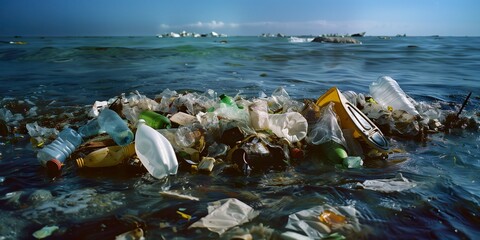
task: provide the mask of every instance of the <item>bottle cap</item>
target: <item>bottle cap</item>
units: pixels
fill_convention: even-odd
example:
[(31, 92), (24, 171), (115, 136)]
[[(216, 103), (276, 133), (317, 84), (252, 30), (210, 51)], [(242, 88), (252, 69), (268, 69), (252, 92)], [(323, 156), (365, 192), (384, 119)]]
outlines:
[(298, 148), (292, 148), (290, 154), (291, 152), (291, 157), (296, 159), (300, 159), (303, 158), (303, 154), (304, 154), (302, 150)]
[(145, 124), (146, 124), (146, 121), (144, 119), (140, 119), (138, 120), (136, 126), (137, 124), (137, 129), (140, 125)]
[(80, 168), (84, 167), (85, 163), (84, 165), (84, 159), (83, 158), (79, 158), (77, 159), (76, 160), (77, 166)]
[(52, 159), (46, 162), (47, 173), (48, 172), (50, 174), (56, 174), (60, 173), (61, 168), (63, 164), (60, 161), (56, 159)]

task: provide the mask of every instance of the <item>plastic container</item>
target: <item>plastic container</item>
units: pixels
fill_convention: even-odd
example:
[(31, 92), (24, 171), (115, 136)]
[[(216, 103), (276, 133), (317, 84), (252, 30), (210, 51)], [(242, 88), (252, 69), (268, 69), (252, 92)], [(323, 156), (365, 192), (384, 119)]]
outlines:
[(403, 91), (395, 80), (388, 76), (383, 76), (378, 78), (376, 82), (371, 83), (370, 88), (369, 86), (371, 96), (373, 97), (376, 102), (384, 106), (391, 106), (394, 110), (397, 109), (404, 110), (409, 113), (413, 115), (417, 115), (419, 114), (414, 105), (407, 97), (404, 91)]
[(40, 161), (41, 165), (47, 167), (47, 171), (50, 173), (58, 173), (61, 169), (61, 168), (67, 157), (71, 155), (82, 142), (82, 137), (74, 130), (70, 128), (66, 128), (61, 131), (57, 137), (53, 142), (46, 146), (37, 153), (37, 159)]
[(153, 111), (147, 110), (140, 113), (139, 118), (145, 120), (146, 124), (151, 127), (155, 129), (165, 129), (171, 128), (171, 124), (170, 120), (166, 117), (160, 114)]
[(268, 104), (266, 100), (257, 99), (248, 107), (250, 118), (250, 122), (254, 129), (257, 130), (262, 130), (269, 129), (269, 123)]
[(133, 132), (129, 128), (127, 124), (117, 113), (112, 110), (108, 109), (103, 109), (100, 113), (97, 119), (100, 129), (104, 130), (115, 142), (117, 144), (121, 146), (125, 146), (129, 144), (133, 141), (134, 137)]
[(308, 124), (306, 119), (298, 112), (290, 112), (282, 114), (269, 114), (269, 126), (271, 131), (276, 135), (281, 138), (285, 138), (292, 143), (300, 141), (306, 137), (308, 128)]
[(121, 164), (131, 157), (135, 154), (135, 145), (132, 143), (124, 147), (120, 146), (112, 146), (99, 149), (90, 153), (85, 157), (76, 159), (77, 166), (80, 168), (85, 167), (106, 167), (115, 166)]
[(145, 120), (140, 119), (137, 125), (135, 148), (138, 157), (149, 173), (155, 178), (160, 179), (170, 175), (176, 174), (178, 169), (178, 162), (173, 148), (171, 144), (164, 136), (154, 129), (145, 124)]

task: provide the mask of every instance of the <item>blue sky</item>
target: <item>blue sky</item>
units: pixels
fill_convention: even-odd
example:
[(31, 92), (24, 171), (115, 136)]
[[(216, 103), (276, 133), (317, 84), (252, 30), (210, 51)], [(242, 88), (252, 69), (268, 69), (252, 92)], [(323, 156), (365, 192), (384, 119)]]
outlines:
[(262, 33), (280, 33), (291, 35), (340, 33), (339, 34), (353, 33), (366, 31), (368, 35), (390, 35), (403, 34), (412, 35), (480, 36), (480, 0), (474, 0), (316, 0), (217, 0), (211, 1), (189, 0), (15, 0), (0, 0), (0, 36), (21, 35), (49, 36), (122, 35), (153, 35), (161, 33), (184, 31), (202, 33), (207, 33), (213, 31), (230, 35), (258, 35)]

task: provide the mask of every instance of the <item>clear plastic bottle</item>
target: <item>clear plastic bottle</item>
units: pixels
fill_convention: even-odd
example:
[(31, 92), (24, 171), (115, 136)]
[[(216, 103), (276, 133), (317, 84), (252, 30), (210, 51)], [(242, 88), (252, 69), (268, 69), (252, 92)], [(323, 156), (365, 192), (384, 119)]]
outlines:
[(57, 137), (53, 142), (46, 146), (37, 153), (37, 159), (40, 161), (41, 165), (47, 167), (47, 171), (51, 173), (55, 173), (59, 172), (61, 168), (67, 157), (71, 155), (82, 142), (82, 137), (74, 130), (70, 128), (66, 128), (61, 131)]
[(82, 126), (78, 129), (78, 133), (84, 138), (86, 138), (100, 134), (105, 132), (106, 131), (102, 130), (98, 122), (98, 119), (93, 119), (86, 124)]
[(131, 157), (135, 154), (135, 145), (132, 143), (124, 147), (120, 146), (111, 146), (102, 148), (94, 151), (90, 153), (85, 157), (76, 159), (77, 166), (80, 168), (85, 167), (108, 167), (118, 165), (122, 163)]
[(158, 179), (160, 179), (170, 175), (176, 174), (178, 169), (178, 162), (173, 148), (171, 144), (164, 136), (154, 129), (145, 124), (145, 120), (140, 119), (137, 125), (135, 148), (138, 157), (141, 161), (143, 165), (152, 176)]
[(100, 129), (104, 130), (114, 140), (116, 144), (121, 146), (125, 146), (129, 144), (133, 141), (134, 137), (133, 132), (129, 128), (127, 124), (115, 111), (108, 109), (103, 109), (100, 113), (97, 119)]
[(419, 114), (414, 105), (407, 97), (406, 93), (402, 90), (397, 82), (392, 78), (388, 76), (381, 76), (377, 80), (370, 85), (370, 93), (374, 99), (376, 101), (380, 104), (386, 106), (390, 106), (394, 109), (404, 110), (410, 114), (415, 115)]
[(153, 111), (147, 110), (142, 112), (141, 112), (139, 116), (139, 119), (144, 119), (147, 125), (155, 129), (165, 129), (171, 128), (171, 124), (170, 120), (166, 117), (160, 114)]

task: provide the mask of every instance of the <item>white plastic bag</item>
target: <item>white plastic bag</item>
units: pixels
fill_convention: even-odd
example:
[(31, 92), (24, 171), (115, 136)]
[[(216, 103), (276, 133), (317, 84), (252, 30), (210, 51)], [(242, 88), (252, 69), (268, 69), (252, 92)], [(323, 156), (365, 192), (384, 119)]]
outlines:
[(249, 221), (256, 217), (259, 214), (254, 209), (237, 199), (233, 198), (229, 198), (209, 203), (208, 208), (208, 215), (202, 218), (198, 221), (192, 224), (189, 228), (197, 227), (198, 228), (206, 228), (221, 235), (223, 233), (227, 230), (238, 225), (240, 225)]
[(294, 143), (300, 141), (306, 137), (308, 128), (308, 124), (306, 119), (300, 113), (296, 112), (290, 112), (282, 114), (269, 114), (269, 122), (270, 130), (276, 135), (281, 138), (286, 138), (289, 142)]
[(411, 182), (407, 179), (400, 173), (399, 173), (394, 177), (396, 178), (388, 179), (381, 179), (367, 180), (362, 183), (357, 183), (356, 187), (359, 188), (372, 190), (382, 192), (388, 193), (393, 192), (398, 192), (402, 191), (407, 190), (416, 186), (416, 183), (412, 182)]
[(250, 120), (252, 127), (256, 130), (264, 130), (269, 129), (269, 122), (268, 105), (266, 100), (265, 100), (260, 99), (256, 100), (248, 107), (250, 115)]

